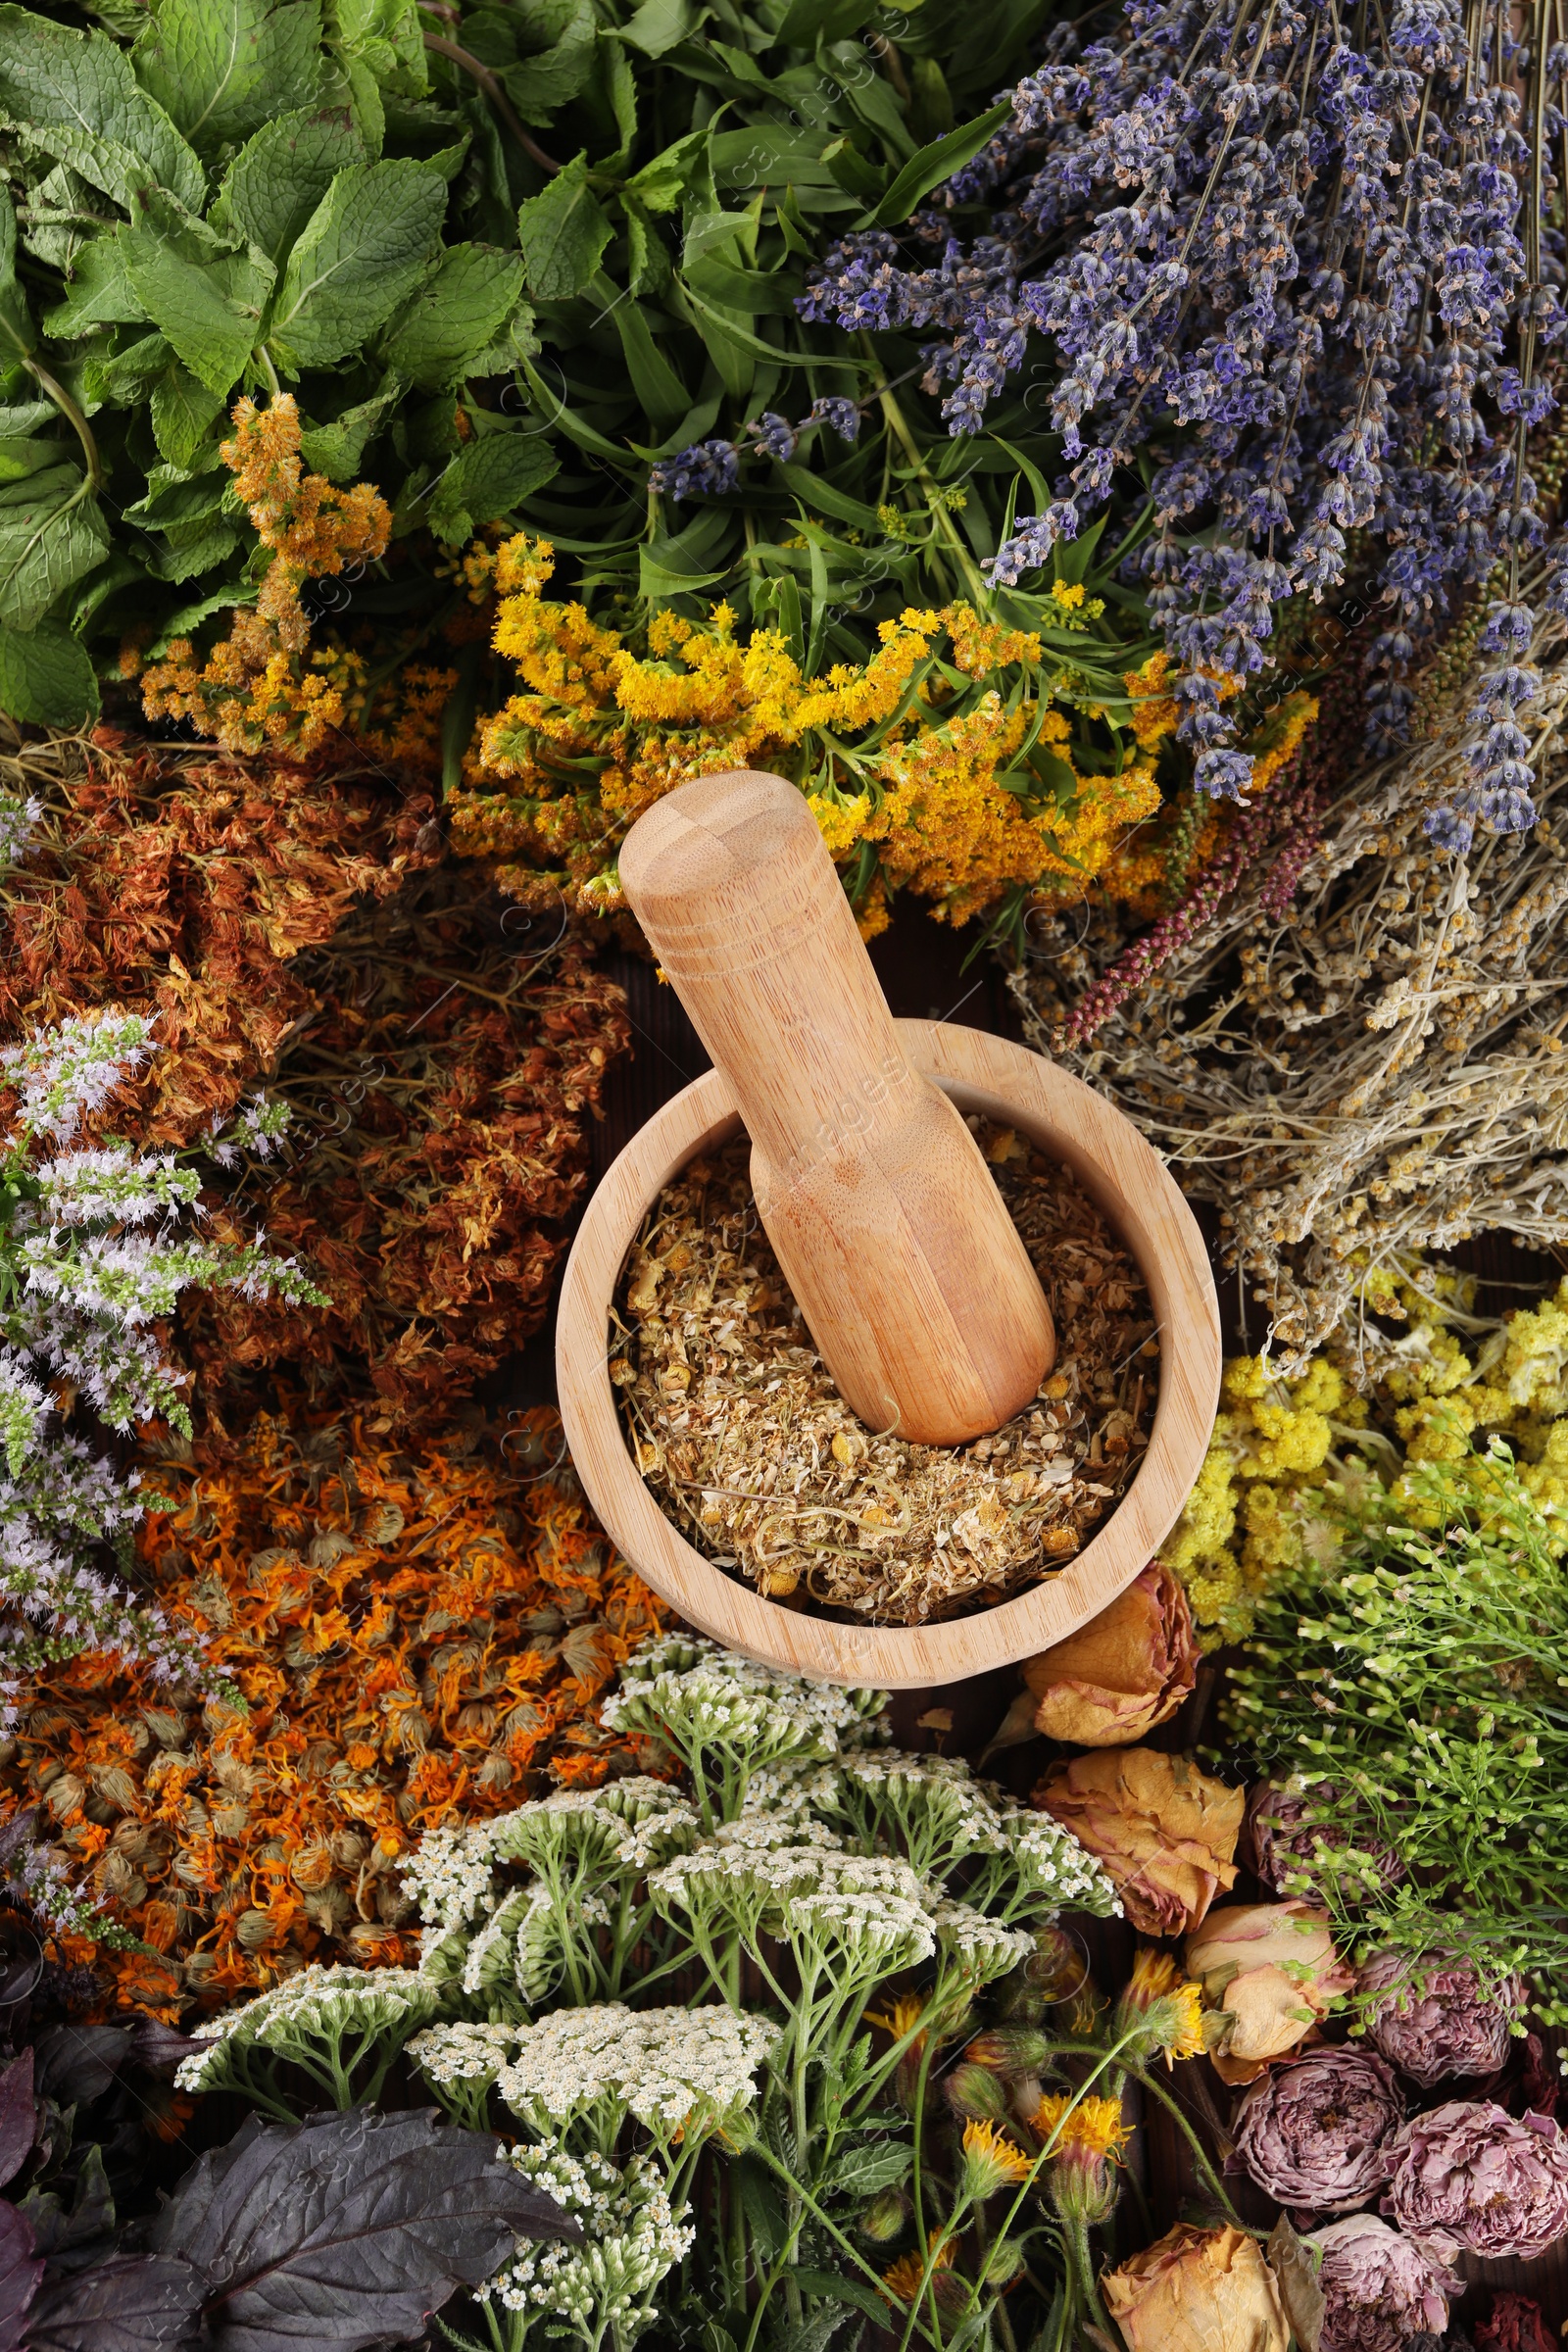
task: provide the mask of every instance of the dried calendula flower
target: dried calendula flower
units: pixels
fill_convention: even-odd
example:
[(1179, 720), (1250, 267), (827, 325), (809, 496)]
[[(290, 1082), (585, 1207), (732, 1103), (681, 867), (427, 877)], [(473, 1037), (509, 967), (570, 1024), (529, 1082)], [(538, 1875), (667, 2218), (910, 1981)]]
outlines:
[[(1149, 1441), (1159, 1356), (1148, 1295), (1132, 1258), (1064, 1168), (1026, 1149), (988, 1150), (997, 1180), (1049, 1297), (1059, 1342), (1055, 1369), (1031, 1404), (1002, 1429), (958, 1448), (924, 1446), (865, 1428), (843, 1400), (818, 1357), (756, 1214), (744, 1137), (719, 1153), (691, 1163), (658, 1200), (627, 1260), (618, 1305), (625, 1322), (611, 1374), (621, 1395), (639, 1463), (651, 1485), (707, 1553), (777, 1599), (849, 1611), (877, 1623), (922, 1623), (1001, 1600), (1071, 1557), (1128, 1486)], [(980, 1128), (981, 1146), (995, 1145), (1000, 1131)]]
[(554, 1415), (534, 1412), (501, 1441), (478, 1418), (416, 1441), (380, 1434), (359, 1417), (311, 1416), (294, 1404), (285, 1417), (263, 1414), (236, 1440), (214, 1435), (143, 1461), (172, 1506), (146, 1519), (139, 1546), (166, 1613), (206, 1630), (213, 1658), (249, 1706), (198, 1705), (183, 1692), (84, 1657), (54, 1668), (21, 1697), (12, 1752), (0, 1770), (0, 1811), (42, 1801), (58, 1860), (152, 1949), (111, 1952), (69, 1937), (70, 1954), (114, 1974), (118, 1997), (172, 2017), (194, 1995), (206, 2002), (264, 1987), (317, 1959), (365, 1965), (416, 1961), (418, 1935), (398, 1866), (424, 1830), (493, 1814), (555, 1786), (593, 1785), (633, 1761), (635, 1742), (599, 1727), (596, 1708), (622, 1659), (661, 1625), (656, 1598), (608, 1546), (569, 1472), (550, 1472), (562, 1442)]

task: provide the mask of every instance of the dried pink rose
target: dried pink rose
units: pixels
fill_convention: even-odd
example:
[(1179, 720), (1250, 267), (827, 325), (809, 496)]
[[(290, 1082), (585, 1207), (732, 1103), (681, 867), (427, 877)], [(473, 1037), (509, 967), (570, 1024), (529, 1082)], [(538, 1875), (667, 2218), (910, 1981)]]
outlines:
[(1034, 1729), (1065, 1743), (1096, 1747), (1129, 1744), (1176, 1713), (1195, 1687), (1199, 1648), (1184, 1589), (1174, 1573), (1157, 1560), (1147, 1566), (1109, 1606), (1068, 1638), (1024, 1663), (1024, 1679), (1035, 1704)]
[(1333, 2223), (1303, 2241), (1321, 2257), (1318, 2278), (1325, 2305), (1319, 2352), (1395, 2352), (1424, 2331), (1440, 2336), (1447, 2326), (1448, 2296), (1458, 2291), (1458, 2281), (1446, 2274), (1432, 2255), (1371, 2215), (1359, 2214)]
[(1209, 2058), (1222, 2079), (1233, 2085), (1252, 2082), (1273, 2062), (1298, 2046), (1354, 1982), (1352, 1973), (1337, 1956), (1327, 1915), (1300, 1900), (1221, 1907), (1186, 1939), (1188, 1972), (1202, 1984), (1205, 2002), (1223, 2013), (1220, 2041), (1210, 2045)]
[(1334, 2045), (1286, 2059), (1248, 2091), (1239, 2108), (1235, 2129), (1236, 2150), (1253, 2180), (1280, 2204), (1340, 2216), (1371, 2201), (1387, 2178), (1386, 2147), (1404, 2119), (1404, 2101), (1392, 2068), (1379, 2057), (1359, 2049)]
[(1452, 2078), (1478, 2078), (1495, 2073), (1508, 2058), (1511, 2022), (1523, 2014), (1527, 1991), (1516, 1976), (1484, 1992), (1474, 1970), (1458, 1954), (1439, 1953), (1418, 1961), (1395, 1950), (1375, 1954), (1361, 1969), (1357, 1988), (1364, 1994), (1386, 1993), (1369, 2014), (1368, 2034), (1379, 2050), (1407, 2078), (1426, 2088)]
[(1494, 2101), (1449, 2101), (1405, 2123), (1388, 2149), (1389, 2186), (1380, 2209), (1410, 2236), (1440, 2254), (1466, 2250), (1489, 2259), (1527, 2258), (1543, 2252), (1568, 2232), (1568, 2141), (1554, 2120), (1535, 2115), (1516, 2120)]
[(1279, 1894), (1322, 1894), (1313, 1869), (1323, 1848), (1357, 1856), (1356, 1881), (1373, 1894), (1403, 1880), (1405, 1867), (1392, 1847), (1374, 1842), (1361, 1849), (1350, 1848), (1341, 1829), (1315, 1826), (1315, 1806), (1336, 1793), (1330, 1784), (1313, 1790), (1302, 1790), (1261, 1782), (1250, 1791), (1240, 1849), (1263, 1884)]

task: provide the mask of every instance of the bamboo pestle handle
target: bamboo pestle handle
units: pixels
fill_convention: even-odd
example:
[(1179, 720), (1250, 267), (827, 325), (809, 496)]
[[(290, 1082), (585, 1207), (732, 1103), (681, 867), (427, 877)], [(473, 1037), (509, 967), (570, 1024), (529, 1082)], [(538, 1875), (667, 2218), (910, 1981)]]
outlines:
[(1054, 1364), (1056, 1344), (1049, 1305), (997, 1187), (958, 1111), (907, 1062), (838, 875), (802, 793), (771, 773), (735, 771), (699, 779), (664, 797), (636, 821), (620, 850), (619, 872), (627, 898), (714, 1063), (729, 1082), (753, 1144), (752, 1178), (760, 1215), (817, 1348), (842, 1395), (866, 1425), (927, 1444), (959, 1444), (999, 1427), (1026, 1404)]

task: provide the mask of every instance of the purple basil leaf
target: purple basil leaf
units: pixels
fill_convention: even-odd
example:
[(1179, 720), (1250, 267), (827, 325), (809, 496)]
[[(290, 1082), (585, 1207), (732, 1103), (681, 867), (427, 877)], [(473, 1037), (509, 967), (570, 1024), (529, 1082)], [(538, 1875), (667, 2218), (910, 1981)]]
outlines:
[(0, 2199), (0, 2352), (19, 2352), (28, 2333), (26, 2315), (44, 2267), (35, 2257), (34, 2237), (26, 2219), (11, 2204)]
[(78, 2270), (114, 2250), (116, 2216), (112, 2190), (98, 2145), (87, 2146), (76, 2177), (73, 2205), (67, 2210), (59, 2196), (34, 2187), (22, 2201), (20, 2209), (30, 2226), (39, 2251), (56, 2270)]
[(131, 2029), (107, 2025), (75, 2026), (62, 2023), (35, 2036), (36, 2089), (63, 2106), (88, 2104), (105, 2093), (131, 2053)]
[(432, 2111), (386, 2114), (358, 2109), (248, 2132), (226, 2149), (202, 2156), (156, 2223), (151, 2241), (161, 2252), (182, 2255), (208, 2275), (205, 2310), (217, 2352), (362, 2352), (368, 2346), (418, 2336), (428, 2316), (461, 2285), (477, 2285), (509, 2259), (517, 2237), (580, 2238), (580, 2229), (497, 2156), (495, 2135), (437, 2126)]
[(35, 2138), (36, 2109), (33, 2093), (33, 2052), (27, 2047), (0, 2074), (0, 2186), (11, 2180), (28, 2158)]
[(172, 2075), (181, 2061), (211, 2048), (209, 2041), (185, 2035), (172, 2027), (153, 2018), (140, 2018), (131, 2029), (131, 2054), (138, 2065), (150, 2073)]
[[(119, 2256), (90, 2269), (51, 2280), (36, 2298), (27, 2328), (26, 2352), (192, 2352), (202, 2340), (200, 2314), (202, 2279), (187, 2262), (171, 2256)], [(13, 2352), (12, 2339), (2, 2338), (6, 2352)]]

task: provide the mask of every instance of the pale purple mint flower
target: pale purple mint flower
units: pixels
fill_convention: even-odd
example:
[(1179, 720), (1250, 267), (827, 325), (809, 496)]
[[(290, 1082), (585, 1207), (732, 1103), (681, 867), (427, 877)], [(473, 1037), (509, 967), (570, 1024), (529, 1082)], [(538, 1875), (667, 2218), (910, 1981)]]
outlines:
[(43, 815), (43, 804), (34, 796), (22, 797), (8, 792), (0, 792), (0, 868), (9, 869), (23, 862), (32, 850), (34, 833)]
[(231, 1125), (224, 1128), (215, 1114), (208, 1131), (207, 1152), (216, 1164), (225, 1169), (235, 1166), (244, 1154), (265, 1160), (274, 1156), (282, 1148), (293, 1120), (292, 1106), (284, 1100), (256, 1095), (238, 1108)]
[(125, 1146), (117, 1145), (63, 1154), (37, 1168), (42, 1191), (39, 1215), (51, 1228), (83, 1226), (108, 1219), (136, 1226), (195, 1204), (202, 1185), (198, 1170), (178, 1167), (172, 1153), (135, 1154)]
[(1358, 2214), (1332, 2223), (1303, 2241), (1319, 2258), (1318, 2281), (1326, 2302), (1319, 2352), (1398, 2352), (1420, 2334), (1442, 2335), (1447, 2326), (1449, 2297), (1458, 2294), (1461, 2281), (1449, 2276), (1440, 2259), (1370, 2215)]
[(1396, 2133), (1389, 2148), (1389, 2185), (1381, 2211), (1422, 2248), (1444, 2257), (1465, 2251), (1491, 2260), (1534, 2258), (1568, 2234), (1568, 2144), (1555, 2121), (1536, 2114), (1516, 2119), (1495, 2102), (1455, 2100), (1415, 2117)]
[(43, 1133), (62, 1143), (70, 1139), (85, 1115), (102, 1107), (122, 1078), (142, 1065), (153, 1051), (149, 1026), (141, 1016), (111, 1007), (95, 1014), (69, 1017), (52, 1029), (39, 1029), (28, 1042), (0, 1052), (2, 1082), (21, 1093), (21, 1135)]

